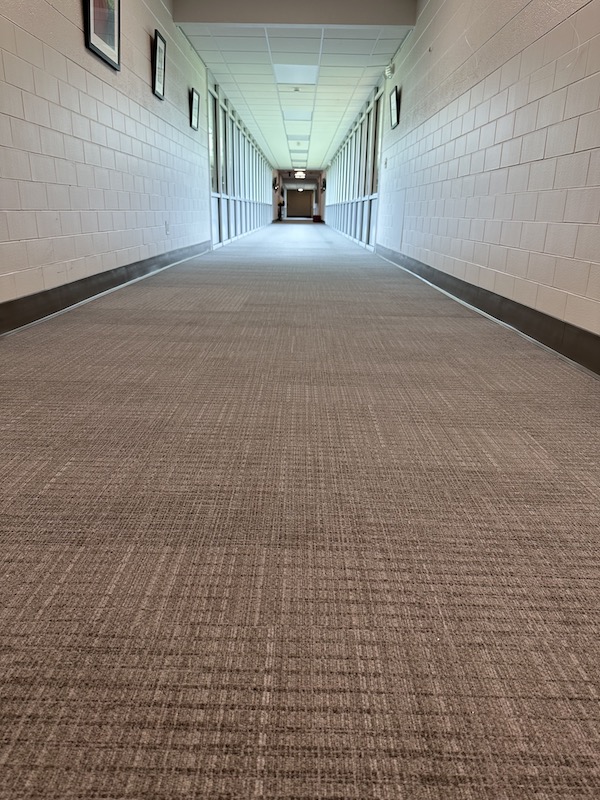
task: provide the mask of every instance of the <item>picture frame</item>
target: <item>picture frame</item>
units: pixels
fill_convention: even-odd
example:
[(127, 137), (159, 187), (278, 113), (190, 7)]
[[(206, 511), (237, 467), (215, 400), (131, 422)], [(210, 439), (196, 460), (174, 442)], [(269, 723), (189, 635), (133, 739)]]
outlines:
[(389, 96), (390, 106), (390, 124), (392, 129), (398, 126), (399, 122), (400, 100), (400, 91), (396, 85), (390, 92)]
[(166, 41), (159, 31), (155, 29), (152, 52), (152, 69), (153, 75), (152, 86), (153, 92), (159, 99), (164, 100), (165, 94), (166, 53)]
[(193, 87), (190, 91), (190, 125), (193, 130), (198, 130), (199, 126), (199, 112), (200, 98), (198, 93)]
[(85, 38), (85, 46), (103, 60), (115, 70), (120, 70), (121, 66), (120, 39), (120, 18), (121, 0), (83, 0), (83, 10)]

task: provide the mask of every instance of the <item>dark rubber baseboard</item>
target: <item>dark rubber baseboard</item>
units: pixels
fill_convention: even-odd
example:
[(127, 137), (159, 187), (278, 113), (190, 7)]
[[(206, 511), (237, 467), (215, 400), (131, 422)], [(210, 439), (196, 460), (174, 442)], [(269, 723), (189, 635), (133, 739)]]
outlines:
[(89, 277), (48, 290), (0, 304), (0, 335), (36, 321), (133, 280), (150, 274), (165, 267), (185, 259), (205, 253), (211, 249), (211, 242), (203, 242), (196, 245), (182, 248)]
[(376, 253), (421, 277), (450, 294), (501, 321), (594, 372), (600, 375), (600, 336), (584, 330), (490, 291), (476, 286), (450, 275), (409, 257), (381, 246), (376, 246)]

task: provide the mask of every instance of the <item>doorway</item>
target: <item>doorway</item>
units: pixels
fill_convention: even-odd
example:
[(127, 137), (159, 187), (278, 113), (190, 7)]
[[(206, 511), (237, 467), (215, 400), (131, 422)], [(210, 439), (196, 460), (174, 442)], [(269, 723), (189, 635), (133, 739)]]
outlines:
[(314, 197), (314, 191), (304, 189), (288, 189), (286, 193), (286, 214), (287, 218), (308, 218), (312, 219), (313, 215)]

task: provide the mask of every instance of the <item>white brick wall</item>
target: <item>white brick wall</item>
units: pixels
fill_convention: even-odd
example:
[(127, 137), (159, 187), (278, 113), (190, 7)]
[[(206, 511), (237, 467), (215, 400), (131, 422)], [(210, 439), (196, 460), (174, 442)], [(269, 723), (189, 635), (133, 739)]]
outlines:
[[(0, 303), (179, 248), (211, 239), (206, 120), (206, 70), (158, 0), (127, 0), (122, 9), (121, 71), (115, 72), (84, 47), (82, 5), (69, 0), (57, 0), (53, 3), (13, 3), (0, 11)], [(151, 91), (151, 39), (157, 27), (167, 39), (166, 100), (161, 102)], [(189, 127), (188, 92), (192, 86), (201, 93), (200, 130), (194, 131)]]
[(425, 263), (588, 330), (600, 334), (600, 0), (572, 0), (562, 3), (531, 3), (521, 0), (511, 4), (429, 0), (423, 4), (416, 28), (397, 58), (395, 77), (387, 84), (402, 86), (401, 123), (395, 130), (385, 129), (382, 176), (379, 208), (385, 210), (398, 190), (406, 193), (403, 220), (381, 213), (378, 223), (378, 244), (398, 251), (397, 230), (403, 231), (399, 251)]

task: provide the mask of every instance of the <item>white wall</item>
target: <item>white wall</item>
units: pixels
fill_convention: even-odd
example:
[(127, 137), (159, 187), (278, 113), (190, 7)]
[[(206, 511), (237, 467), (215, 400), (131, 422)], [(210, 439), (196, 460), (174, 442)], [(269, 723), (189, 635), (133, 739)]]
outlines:
[[(205, 69), (160, 0), (126, 0), (122, 1), (121, 70), (117, 73), (85, 48), (81, 0), (24, 3), (20, 0), (5, 0), (0, 11), (0, 303), (212, 238), (210, 228)], [(157, 27), (167, 41), (166, 98), (163, 102), (151, 93), (151, 40)], [(201, 93), (200, 129), (194, 132), (189, 125), (188, 91), (193, 86)]]
[(590, 331), (600, 332), (600, 0), (468, 0), (422, 1), (417, 26), (396, 57), (394, 78), (386, 85), (386, 98), (393, 84), (402, 87), (401, 122), (391, 131), (387, 107), (382, 157), (378, 243), (455, 276)]

